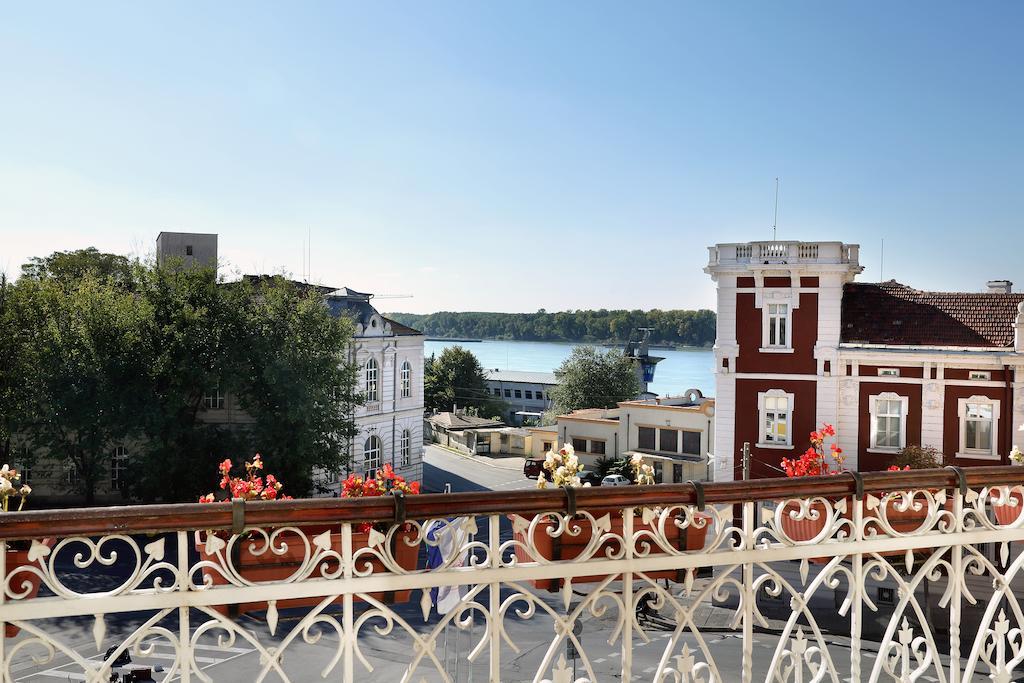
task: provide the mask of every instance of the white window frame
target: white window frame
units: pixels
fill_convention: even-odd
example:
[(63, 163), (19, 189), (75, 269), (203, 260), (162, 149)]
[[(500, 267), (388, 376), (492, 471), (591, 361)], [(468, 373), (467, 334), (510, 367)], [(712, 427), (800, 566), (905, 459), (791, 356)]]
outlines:
[(126, 446), (116, 446), (112, 455), (110, 463), (110, 477), (111, 489), (115, 491), (122, 490), (127, 479), (128, 461), (128, 454)]
[(225, 408), (225, 397), (220, 392), (218, 384), (209, 393), (203, 397), (204, 410), (220, 410)]
[[(758, 393), (759, 422), (758, 427), (759, 432), (757, 448), (792, 450), (794, 448), (792, 440), (793, 428), (792, 424), (795, 400), (795, 395), (780, 389), (773, 389), (768, 391)], [(767, 419), (766, 398), (783, 398), (787, 400), (786, 421), (786, 442), (774, 441), (770, 442), (766, 440), (765, 424)]]
[(382, 467), (382, 459), (383, 445), (381, 440), (376, 434), (370, 434), (364, 443), (363, 454), (363, 477), (368, 478), (375, 476), (376, 472)]
[(403, 429), (400, 440), (400, 467), (409, 467), (411, 464), (411, 433), (409, 429)]
[[(762, 352), (793, 352), (792, 341), (793, 335), (792, 322), (793, 306), (791, 300), (765, 300), (762, 305)], [(770, 343), (772, 321), (785, 320), (785, 340), (781, 343)], [(784, 315), (773, 314), (770, 308), (774, 306), (784, 306), (786, 310)]]
[[(993, 460), (997, 461), (1001, 459), (997, 448), (999, 431), (1000, 409), (1000, 401), (986, 396), (976, 395), (970, 397), (958, 399), (959, 437), (959, 447), (955, 457), (966, 459)], [(966, 445), (967, 408), (968, 404), (976, 404), (991, 405), (992, 412), (991, 448), (987, 450), (981, 449), (968, 449)]]
[(411, 378), (412, 370), (411, 365), (408, 360), (404, 360), (400, 370), (401, 391), (401, 398), (407, 398), (411, 397)]
[(367, 361), (364, 366), (365, 401), (368, 403), (374, 403), (379, 401), (379, 379), (380, 375), (379, 370), (379, 363), (371, 356)]
[[(900, 395), (893, 392), (882, 392), (884, 393), (869, 396), (870, 441), (867, 453), (897, 454), (907, 446), (907, 440), (906, 436), (909, 407), (909, 397)], [(878, 437), (877, 420), (878, 415), (877, 406), (880, 400), (900, 402), (900, 428), (899, 445), (894, 447), (877, 446)]]

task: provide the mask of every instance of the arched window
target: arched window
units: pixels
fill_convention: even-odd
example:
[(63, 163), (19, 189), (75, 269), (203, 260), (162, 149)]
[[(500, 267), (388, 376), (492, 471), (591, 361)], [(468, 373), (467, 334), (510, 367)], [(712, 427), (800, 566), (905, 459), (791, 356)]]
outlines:
[(401, 398), (409, 398), (411, 395), (411, 378), (412, 370), (411, 365), (408, 361), (404, 361), (401, 367), (401, 374), (400, 378), (401, 382)]
[(365, 365), (365, 400), (368, 402), (375, 402), (379, 400), (379, 370), (378, 365), (375, 359), (370, 358)]
[(411, 436), (410, 431), (407, 429), (401, 433), (400, 448), (400, 458), (401, 467), (408, 467), (411, 463)]
[(381, 466), (381, 458), (382, 450), (380, 438), (372, 434), (364, 443), (363, 464), (363, 474), (364, 478), (370, 478), (375, 476), (376, 472)]

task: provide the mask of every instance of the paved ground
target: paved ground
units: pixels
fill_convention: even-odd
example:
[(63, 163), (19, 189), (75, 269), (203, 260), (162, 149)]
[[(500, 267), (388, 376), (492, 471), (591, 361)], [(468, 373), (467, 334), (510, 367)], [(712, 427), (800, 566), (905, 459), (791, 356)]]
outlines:
[(524, 458), (517, 457), (469, 456), (435, 445), (427, 445), (425, 449), (423, 475), (423, 485), (427, 492), (441, 492), (445, 490), (445, 485), (450, 483), (452, 491), (509, 490), (529, 489), (535, 487), (535, 480), (527, 479), (523, 474)]

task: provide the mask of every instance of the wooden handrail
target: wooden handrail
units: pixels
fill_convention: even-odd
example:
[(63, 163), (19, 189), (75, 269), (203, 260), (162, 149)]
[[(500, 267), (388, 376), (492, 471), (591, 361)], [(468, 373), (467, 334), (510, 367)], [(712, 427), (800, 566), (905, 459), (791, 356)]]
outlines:
[[(141, 505), (32, 511), (0, 514), (0, 539), (103, 535), (115, 533), (165, 532), (186, 529), (230, 529), (232, 525), (232, 506), (224, 503), (194, 504)], [(245, 524), (264, 527), (352, 522), (389, 522), (395, 518), (395, 500), (391, 496), (359, 499), (306, 499), (286, 501), (258, 501), (245, 503)], [(405, 499), (405, 514), (408, 519), (513, 513), (526, 514), (565, 509), (567, 495), (559, 488), (505, 492), (472, 492), (410, 496)], [(708, 483), (703, 487), (706, 504), (727, 504), (754, 501), (770, 501), (817, 496), (836, 498), (855, 494), (855, 478), (841, 474), (831, 476)], [(603, 510), (630, 507), (697, 503), (695, 488), (689, 483), (642, 486), (578, 488), (575, 503), (578, 510)], [(947, 468), (893, 472), (862, 472), (865, 493), (918, 489), (950, 489), (959, 486), (957, 474)], [(1006, 466), (966, 467), (966, 483), (971, 487), (1024, 484), (1024, 467)]]

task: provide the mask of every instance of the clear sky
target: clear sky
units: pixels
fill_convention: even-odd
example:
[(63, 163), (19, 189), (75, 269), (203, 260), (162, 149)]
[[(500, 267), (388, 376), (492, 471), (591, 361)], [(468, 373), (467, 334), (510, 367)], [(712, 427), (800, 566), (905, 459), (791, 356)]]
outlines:
[(702, 272), (709, 243), (770, 238), (775, 177), (780, 175), (779, 238), (860, 242), (866, 280), (879, 280), (879, 245), (885, 239), (885, 275), (921, 288), (980, 290), (987, 279), (1010, 278), (1024, 286), (1024, 2), (599, 3), (575, 2), (154, 3), (6, 3), (0, 23), (0, 268), (14, 274), (26, 257), (92, 245), (113, 252), (146, 254), (160, 230), (219, 232), (222, 257), (240, 271), (303, 271), (303, 237), (312, 233), (312, 280), (382, 293), (411, 293), (415, 299), (380, 302), (386, 311), (571, 309), (712, 307), (712, 283)]

